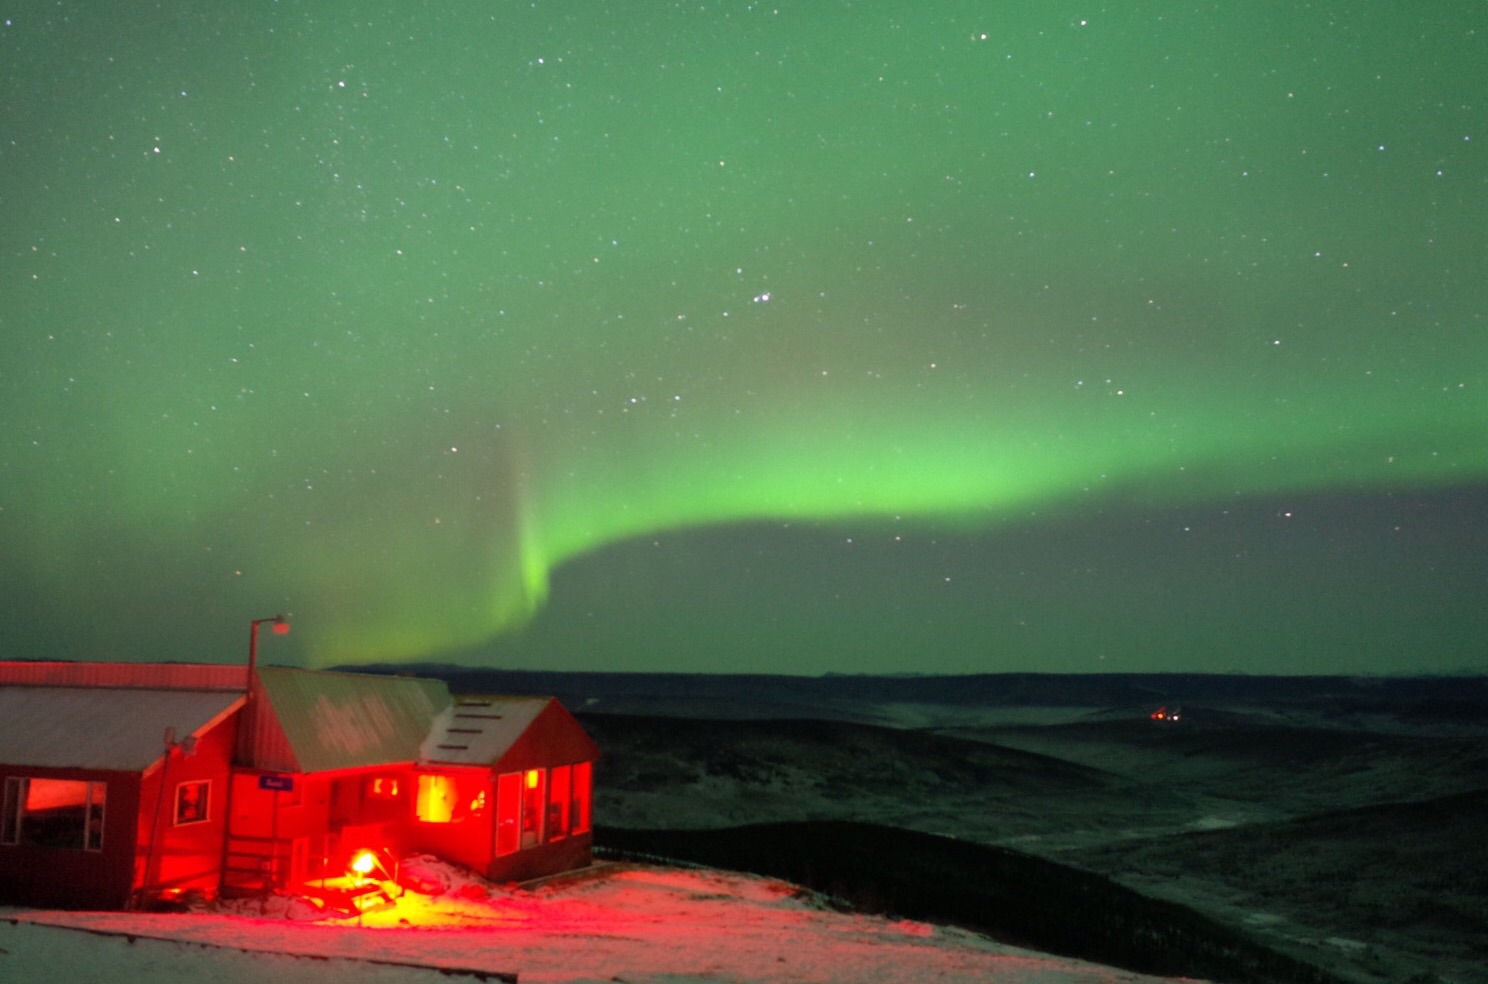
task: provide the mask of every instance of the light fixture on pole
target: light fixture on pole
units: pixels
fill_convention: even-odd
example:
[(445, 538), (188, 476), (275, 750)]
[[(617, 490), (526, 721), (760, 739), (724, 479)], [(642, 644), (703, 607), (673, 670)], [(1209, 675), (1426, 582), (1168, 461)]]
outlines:
[(246, 697), (243, 713), (244, 726), (239, 730), (239, 760), (241, 764), (252, 765), (253, 748), (256, 737), (256, 694), (258, 689), (257, 652), (259, 625), (269, 622), (275, 635), (284, 635), (290, 631), (290, 625), (283, 614), (251, 620), (247, 674), (245, 691)]
[(261, 618), (252, 620), (250, 624), (250, 637), (248, 669), (250, 689), (256, 672), (257, 664), (257, 642), (259, 625), (265, 623), (272, 623), (272, 631), (278, 635), (288, 634), (290, 626), (284, 615), (280, 614), (274, 616)]

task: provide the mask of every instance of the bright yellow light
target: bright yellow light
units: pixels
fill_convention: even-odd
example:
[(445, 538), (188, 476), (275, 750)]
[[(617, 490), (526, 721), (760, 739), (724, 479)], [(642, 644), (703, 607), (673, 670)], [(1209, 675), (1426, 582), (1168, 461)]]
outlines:
[(351, 865), (351, 869), (359, 875), (364, 877), (371, 873), (376, 863), (374, 855), (369, 851), (362, 851), (355, 856)]
[(540, 776), (539, 770), (533, 769), (526, 772), (526, 787), (529, 789), (536, 789), (538, 785)]

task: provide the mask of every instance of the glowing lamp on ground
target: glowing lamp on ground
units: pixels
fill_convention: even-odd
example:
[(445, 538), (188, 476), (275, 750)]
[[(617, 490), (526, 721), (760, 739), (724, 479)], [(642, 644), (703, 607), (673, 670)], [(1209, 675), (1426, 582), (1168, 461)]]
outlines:
[(365, 849), (354, 853), (348, 866), (348, 874), (352, 875), (359, 886), (370, 878), (375, 870), (381, 870), (386, 878), (386, 872), (373, 850)]

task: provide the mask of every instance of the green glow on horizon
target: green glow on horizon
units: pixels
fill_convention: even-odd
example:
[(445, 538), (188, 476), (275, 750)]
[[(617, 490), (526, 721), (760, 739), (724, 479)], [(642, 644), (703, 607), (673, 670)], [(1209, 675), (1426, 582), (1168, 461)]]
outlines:
[(759, 520), (983, 529), (1090, 503), (1184, 504), (1274, 493), (1464, 487), (1488, 480), (1488, 248), (1483, 111), (1471, 105), (1488, 29), (1480, 4), (1423, 14), (1326, 4), (1308, 10), (1090, 11), (1062, 3), (998, 8), (938, 0), (899, 12), (833, 4), (693, 10), (446, 4), (435, 10), (294, 4), (284, 9), (14, 16), (0, 32), (7, 120), (0, 197), (0, 369), (4, 472), (0, 548), (40, 598), (112, 611), (137, 610), (162, 586), (134, 573), (143, 565), (222, 624), (262, 605), (296, 611), (296, 640), (316, 662), (418, 658), (520, 628), (543, 606), (557, 567), (631, 537)]

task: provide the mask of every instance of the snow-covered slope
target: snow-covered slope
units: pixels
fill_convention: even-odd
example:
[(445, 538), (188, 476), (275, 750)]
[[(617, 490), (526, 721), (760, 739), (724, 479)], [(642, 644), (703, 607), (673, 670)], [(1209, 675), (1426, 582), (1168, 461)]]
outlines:
[(357, 918), (310, 920), (304, 904), (239, 903), (235, 907), (179, 914), (79, 913), (0, 909), (0, 981), (50, 980), (86, 984), (147, 980), (155, 984), (259, 984), (339, 984), (351, 978), (372, 984), (494, 979), (510, 974), (524, 982), (613, 982), (683, 984), (690, 982), (996, 982), (1008, 984), (1136, 984), (1159, 979), (1004, 946), (963, 930), (835, 912), (814, 897), (785, 882), (717, 871), (630, 865), (609, 865), (587, 876), (558, 880), (530, 891), (497, 889), (427, 862), (423, 876), (439, 895), (405, 894), (394, 908)]

